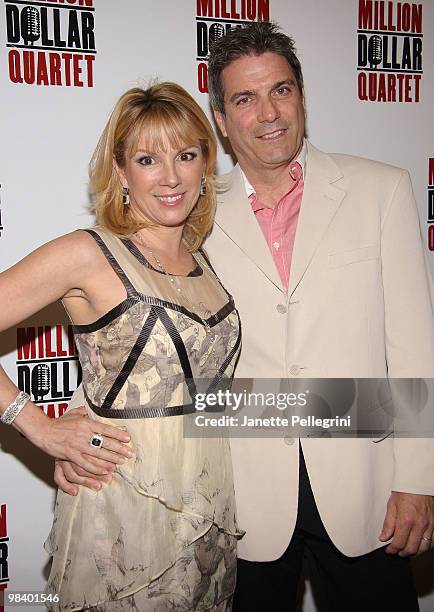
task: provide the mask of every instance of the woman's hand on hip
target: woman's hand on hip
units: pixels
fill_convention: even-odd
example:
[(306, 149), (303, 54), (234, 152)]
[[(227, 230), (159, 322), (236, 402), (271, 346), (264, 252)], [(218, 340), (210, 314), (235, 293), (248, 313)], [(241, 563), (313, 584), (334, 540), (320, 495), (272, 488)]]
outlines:
[[(46, 417), (41, 410), (29, 404), (16, 419), (16, 426), (32, 443), (50, 455), (56, 458), (70, 461), (86, 471), (94, 474), (103, 475), (113, 470), (115, 466), (123, 463), (134, 454), (129, 444), (130, 437), (127, 431), (89, 418), (84, 407), (80, 407), (66, 414), (62, 417), (53, 419)], [(95, 459), (101, 460), (95, 463)]]

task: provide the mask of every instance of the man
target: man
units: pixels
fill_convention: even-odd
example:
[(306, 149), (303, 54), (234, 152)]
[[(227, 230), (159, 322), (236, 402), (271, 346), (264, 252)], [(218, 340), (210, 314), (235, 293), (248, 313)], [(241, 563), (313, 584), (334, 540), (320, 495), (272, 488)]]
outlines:
[[(232, 172), (220, 179), (216, 224), (205, 246), (220, 278), (235, 298), (243, 323), (243, 348), (236, 376), (261, 378), (336, 377), (434, 377), (434, 335), (428, 272), (424, 258), (415, 203), (406, 171), (354, 157), (323, 154), (305, 140), (305, 109), (302, 71), (291, 39), (279, 32), (275, 25), (262, 22), (229, 32), (213, 46), (209, 63), (210, 99), (220, 131), (227, 137), (239, 162)], [(293, 611), (303, 553), (312, 561), (312, 576), (321, 612), (401, 609), (410, 612), (419, 609), (407, 556), (430, 549), (434, 522), (434, 446), (430, 440), (396, 439), (390, 436), (382, 440), (360, 439), (237, 439), (231, 440), (239, 525), (248, 532), (240, 542), (236, 611)], [(58, 466), (57, 483), (68, 488)], [(74, 480), (70, 465), (65, 467), (69, 479)]]

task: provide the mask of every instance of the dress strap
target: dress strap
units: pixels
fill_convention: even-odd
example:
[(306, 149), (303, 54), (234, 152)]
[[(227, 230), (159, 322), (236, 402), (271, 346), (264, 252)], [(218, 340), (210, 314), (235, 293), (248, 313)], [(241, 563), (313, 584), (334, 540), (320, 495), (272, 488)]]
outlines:
[(118, 276), (122, 282), (126, 289), (128, 297), (133, 297), (139, 294), (125, 273), (112, 253), (107, 246), (102, 238), (95, 230), (89, 229), (84, 229), (84, 231), (91, 235), (94, 239), (109, 263), (114, 271)]
[(233, 302), (233, 298), (229, 292), (227, 291), (225, 287), (220, 280), (209, 259), (208, 256), (204, 250), (202, 246), (198, 250), (198, 252), (211, 272), (212, 272), (225, 293), (227, 295), (231, 302)]

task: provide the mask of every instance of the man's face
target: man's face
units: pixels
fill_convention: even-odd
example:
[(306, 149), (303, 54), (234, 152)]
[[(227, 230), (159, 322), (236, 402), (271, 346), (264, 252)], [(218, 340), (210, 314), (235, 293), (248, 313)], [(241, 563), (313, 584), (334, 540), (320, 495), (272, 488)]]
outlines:
[(222, 81), (224, 92), (225, 115), (215, 110), (215, 118), (224, 136), (228, 137), (240, 164), (244, 171), (254, 173), (287, 165), (297, 154), (301, 147), (305, 131), (305, 112), (303, 96), (299, 89), (292, 69), (283, 57), (275, 53), (267, 52), (259, 56), (244, 56), (232, 62), (222, 72)]

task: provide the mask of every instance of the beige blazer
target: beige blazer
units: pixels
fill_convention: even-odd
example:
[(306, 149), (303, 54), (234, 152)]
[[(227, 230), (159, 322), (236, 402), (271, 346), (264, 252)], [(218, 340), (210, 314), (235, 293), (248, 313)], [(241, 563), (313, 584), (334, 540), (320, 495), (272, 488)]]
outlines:
[[(304, 192), (296, 236), (288, 294), (284, 292), (271, 255), (247, 199), (239, 166), (220, 179), (216, 224), (204, 247), (224, 285), (232, 294), (242, 317), (243, 343), (236, 376), (264, 378), (331, 377), (434, 377), (434, 333), (430, 278), (422, 244), (416, 206), (407, 172), (387, 165), (349, 156), (324, 154), (309, 144)], [(387, 438), (380, 442), (369, 439), (301, 439), (308, 471), (321, 518), (334, 544), (347, 556), (361, 555), (382, 545), (378, 538), (386, 512), (386, 503), (392, 490), (434, 495), (434, 441)], [(248, 533), (239, 543), (239, 556), (251, 560), (273, 560), (281, 555), (290, 541), (297, 515), (298, 473), (298, 440), (282, 439), (235, 439), (231, 440), (239, 525)]]

